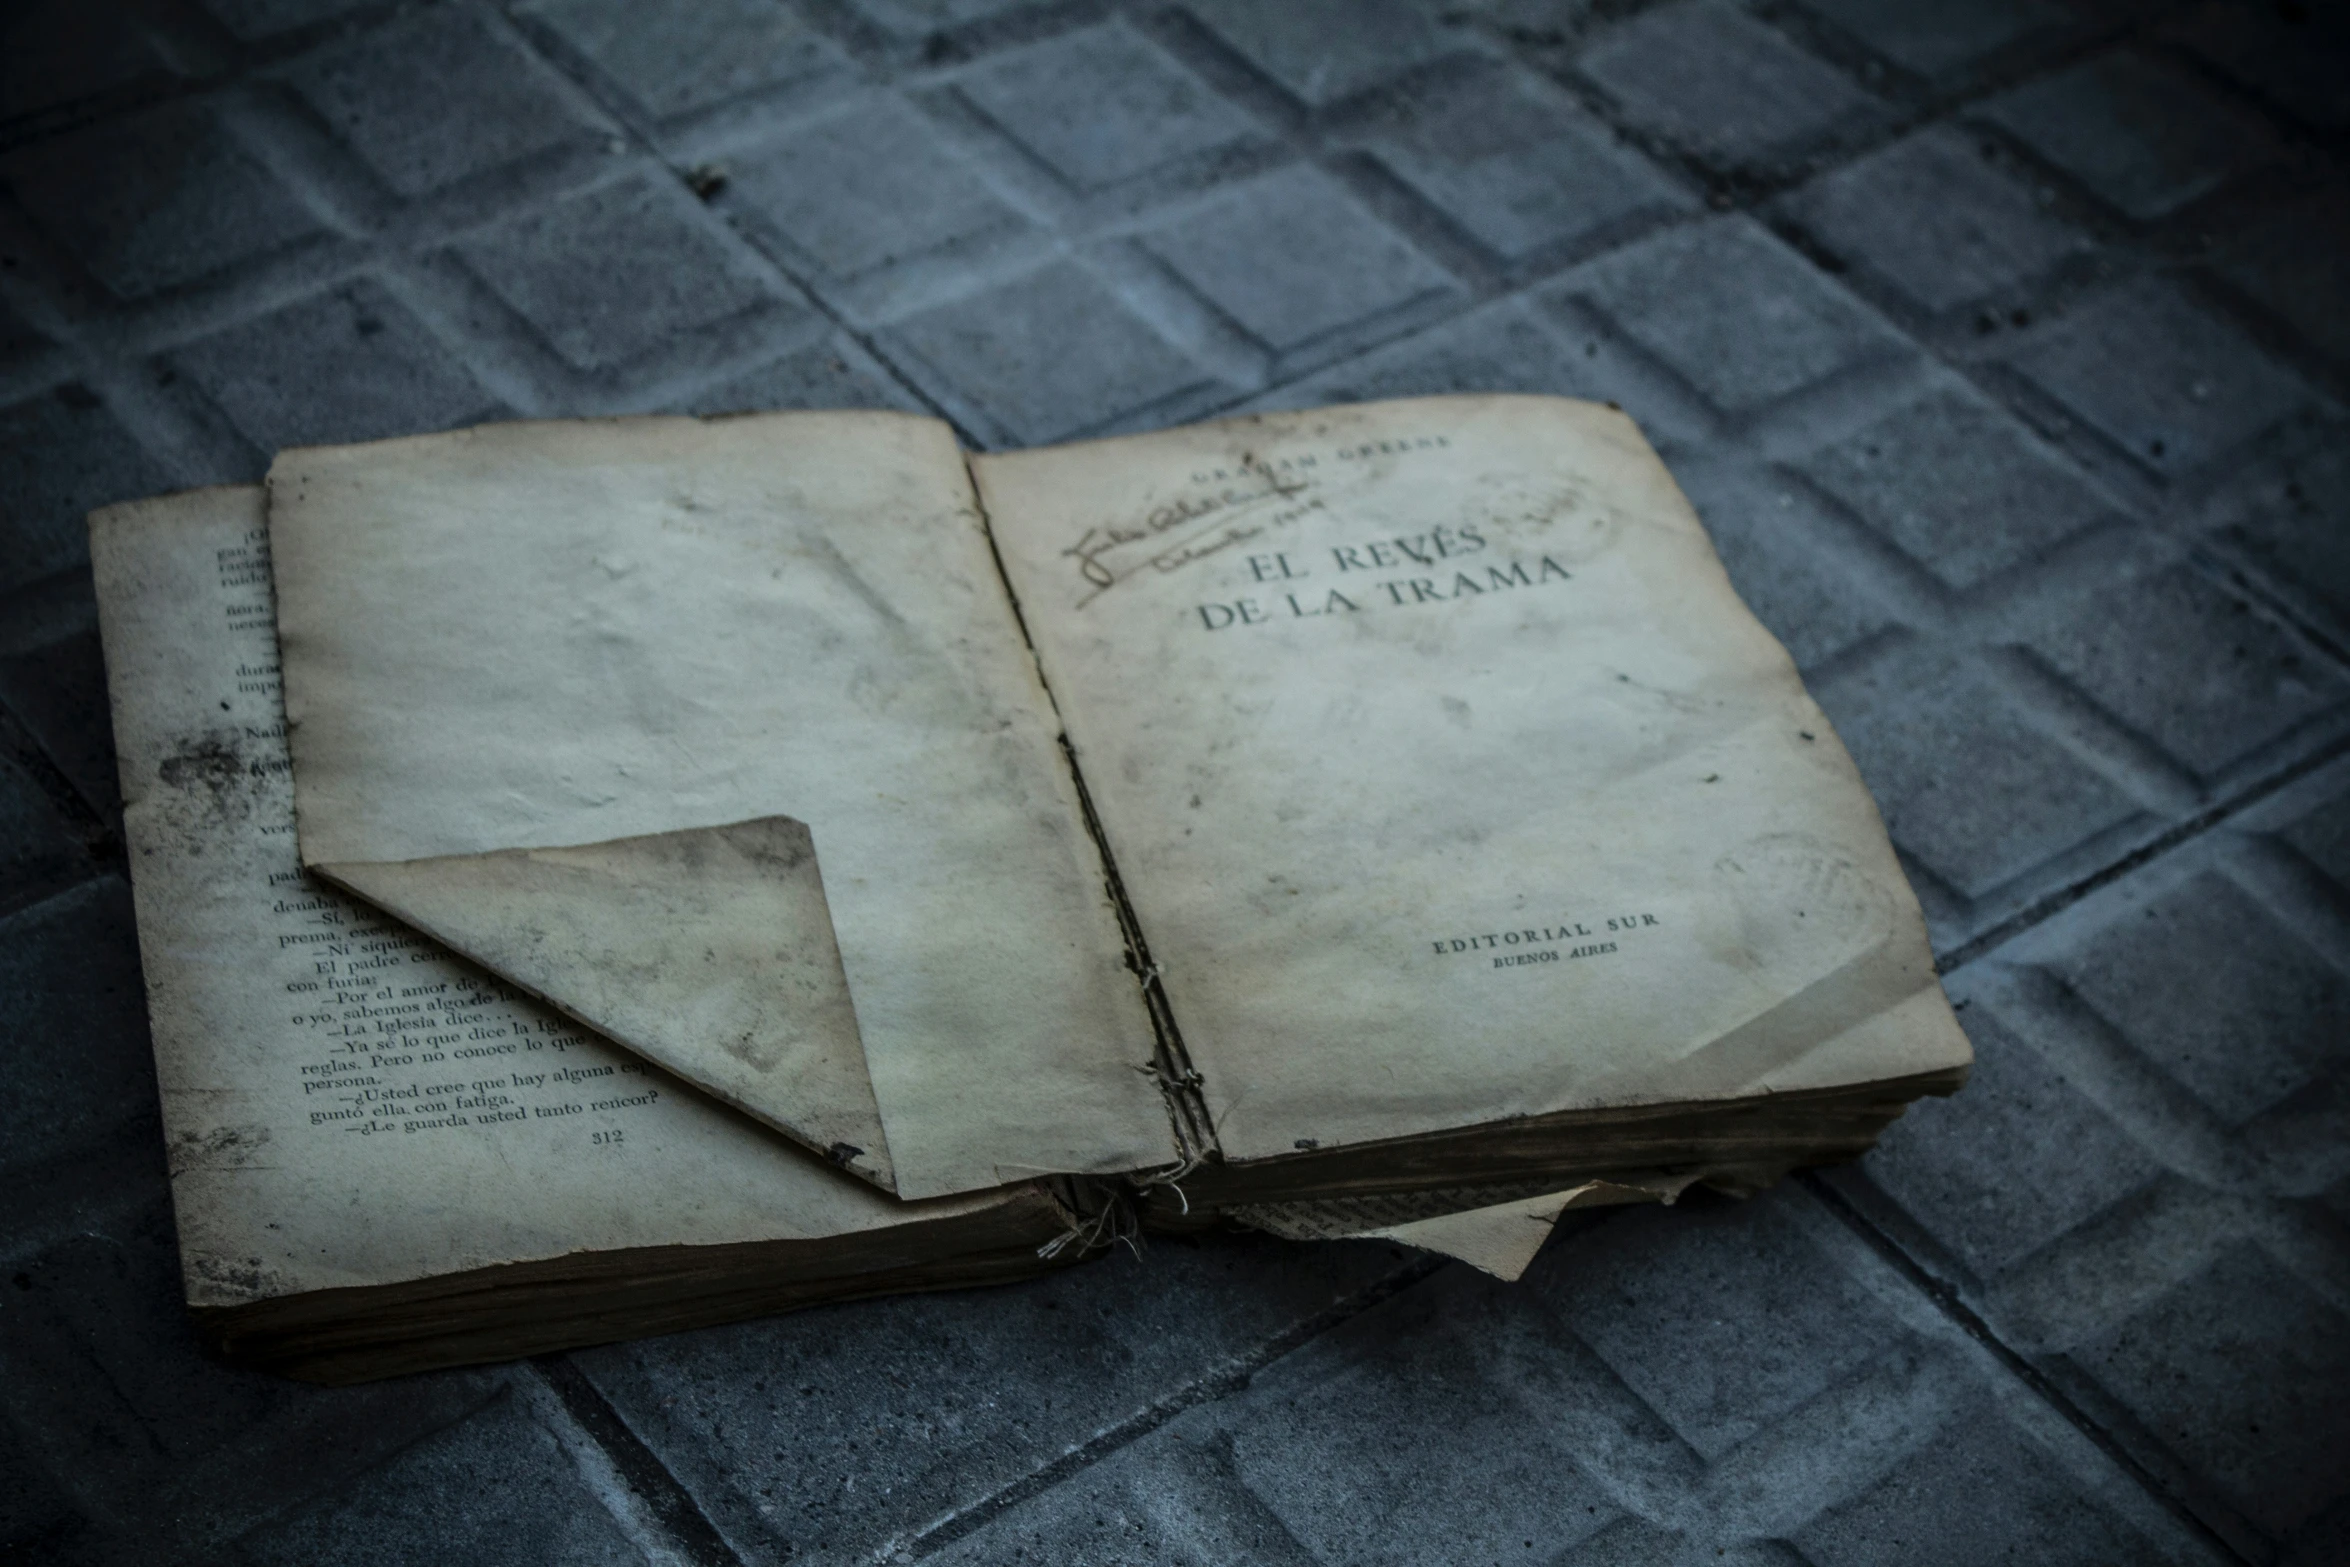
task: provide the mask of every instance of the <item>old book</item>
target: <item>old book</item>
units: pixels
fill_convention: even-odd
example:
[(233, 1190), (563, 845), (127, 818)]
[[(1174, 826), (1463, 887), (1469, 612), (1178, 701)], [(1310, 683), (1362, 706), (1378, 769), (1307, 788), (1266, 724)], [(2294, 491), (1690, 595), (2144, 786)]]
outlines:
[[(129, 849), (187, 1298), (203, 1335), (233, 1357), (317, 1380), (346, 1381), (724, 1320), (819, 1300), (1021, 1277), (1078, 1254), (1056, 1243), (1086, 1221), (1039, 1181), (917, 1203), (896, 1200), (506, 986), (443, 948), (307, 875), (297, 860), (260, 489), (217, 489), (111, 509), (92, 518), (92, 552), (114, 711)], [(817, 1015), (842, 1004), (794, 953), (780, 960)], [(748, 849), (793, 886), (790, 841), (760, 838)]]
[[(513, 989), (375, 909), (316, 881), (298, 863), (276, 662), (261, 490), (223, 488), (111, 509), (93, 518), (92, 537), (186, 1296), (201, 1334), (229, 1357), (300, 1377), (337, 1382), (522, 1355), (856, 1296), (1010, 1280), (1099, 1251), (1117, 1231), (1085, 1191), (1027, 1181), (973, 1196), (900, 1203)], [(1375, 1235), (1457, 1256), (1508, 1277), (1525, 1267), (1559, 1213), (1602, 1195), (1580, 1191), (1498, 1204), (1492, 1192), (1240, 1216), (1295, 1239)], [(741, 838), (789, 893), (805, 869), (805, 834)], [(829, 979), (791, 965), (814, 1016), (843, 1005), (835, 957)]]
[(302, 864), (899, 1200), (931, 1200), (1051, 1176), (1124, 1177), (1163, 1224), (1231, 1213), (1275, 1229), (1321, 1204), (1417, 1194), (1428, 1219), (1577, 1191), (1652, 1192), (1685, 1178), (1749, 1190), (1793, 1166), (1857, 1154), (1917, 1094), (1955, 1088), (1970, 1056), (1938, 985), (1918, 909), (1859, 776), (1784, 652), (1737, 598), (1694, 514), (1628, 418), (1590, 403), (1500, 395), (1322, 409), (1024, 453), (967, 457), (939, 422), (877, 412), (520, 424), (278, 457), (268, 501)]

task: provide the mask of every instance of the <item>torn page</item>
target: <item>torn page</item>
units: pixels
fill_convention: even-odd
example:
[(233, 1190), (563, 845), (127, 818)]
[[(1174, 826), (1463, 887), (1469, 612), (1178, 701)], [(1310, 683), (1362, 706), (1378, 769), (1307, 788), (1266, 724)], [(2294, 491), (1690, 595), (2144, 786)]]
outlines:
[(1248, 1206), (1231, 1210), (1238, 1222), (1291, 1240), (1385, 1239), (1456, 1258), (1508, 1282), (1523, 1275), (1566, 1211), (1648, 1202), (1670, 1204), (1699, 1179), (1698, 1173), (1656, 1173), (1589, 1180), (1566, 1190), (1511, 1195), (1444, 1190), (1399, 1195)]

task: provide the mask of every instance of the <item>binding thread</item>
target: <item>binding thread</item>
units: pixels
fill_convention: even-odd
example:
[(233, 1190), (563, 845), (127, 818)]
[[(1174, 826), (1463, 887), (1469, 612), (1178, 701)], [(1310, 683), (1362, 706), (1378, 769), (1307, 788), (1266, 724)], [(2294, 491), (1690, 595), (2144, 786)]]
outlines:
[(1078, 1256), (1123, 1242), (1140, 1259), (1139, 1224), (1126, 1200), (1116, 1193), (1108, 1193), (1103, 1206), (1089, 1218), (1079, 1218), (1066, 1230), (1038, 1247), (1035, 1254), (1042, 1260), (1053, 1260), (1074, 1245)]
[[(1180, 1163), (1165, 1168), (1129, 1176), (1129, 1183), (1139, 1190), (1163, 1186), (1175, 1191), (1182, 1206), (1182, 1213), (1187, 1216), (1189, 1212), (1188, 1198), (1180, 1183), (1206, 1161), (1204, 1153), (1190, 1150)], [(1189, 1074), (1196, 1081), (1197, 1073)]]

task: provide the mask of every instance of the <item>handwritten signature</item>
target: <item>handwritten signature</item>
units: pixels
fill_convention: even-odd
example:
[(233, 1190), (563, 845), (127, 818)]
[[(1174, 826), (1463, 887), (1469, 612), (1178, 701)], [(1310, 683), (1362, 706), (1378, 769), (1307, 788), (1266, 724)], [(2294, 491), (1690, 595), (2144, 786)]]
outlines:
[[(1079, 609), (1143, 569), (1170, 572), (1263, 534), (1268, 524), (1250, 519), (1281, 502), (1295, 498), (1309, 487), (1304, 479), (1267, 474), (1264, 488), (1202, 497), (1183, 497), (1151, 510), (1139, 525), (1094, 525), (1060, 554), (1075, 561), (1078, 573), (1091, 589), (1078, 603)], [(1169, 542), (1155, 552), (1121, 568), (1104, 558), (1124, 546), (1150, 542), (1207, 518), (1211, 525)]]

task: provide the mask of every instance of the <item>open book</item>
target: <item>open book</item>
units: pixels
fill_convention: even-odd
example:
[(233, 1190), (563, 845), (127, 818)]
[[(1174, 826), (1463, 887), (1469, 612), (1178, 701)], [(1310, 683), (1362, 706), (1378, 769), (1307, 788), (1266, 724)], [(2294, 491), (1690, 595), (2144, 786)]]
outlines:
[[(1027, 453), (967, 458), (940, 423), (881, 412), (519, 424), (279, 457), (263, 503), (244, 490), (102, 516), (95, 541), (162, 1071), (205, 1030), (246, 1030), (255, 1078), (298, 1080), (344, 1145), (396, 1140), (439, 1186), (399, 1207), (408, 1260), (352, 1275), (365, 1289), (516, 1267), (640, 1277), (648, 1250), (763, 1247), (770, 1275), (710, 1286), (739, 1304), (1002, 1275), (1130, 1195), (1164, 1225), (1232, 1217), (1284, 1234), (1392, 1232), (1433, 1215), (1553, 1214), (1570, 1202), (1670, 1195), (1696, 1179), (1737, 1191), (1865, 1148), (1911, 1097), (1957, 1086), (1969, 1054), (1937, 984), (1920, 917), (1864, 786), (1785, 654), (1736, 598), (1696, 518), (1628, 419), (1567, 400), (1492, 396), (1321, 409)], [(376, 1212), (355, 1188), (270, 1189), (251, 1151), (203, 1120), (204, 1224), (285, 1227), (287, 1211)], [(222, 1280), (219, 1310), (287, 1310), (333, 1284), (301, 1266), (261, 1293)], [(509, 1086), (549, 1059), (536, 1042), (562, 1040), (578, 1116)], [(253, 1014), (166, 1018), (182, 962)], [(320, 1031), (296, 1074), (280, 1012)], [(270, 987), (224, 977), (274, 942)], [(440, 1092), (401, 1107), (353, 1079)]]

